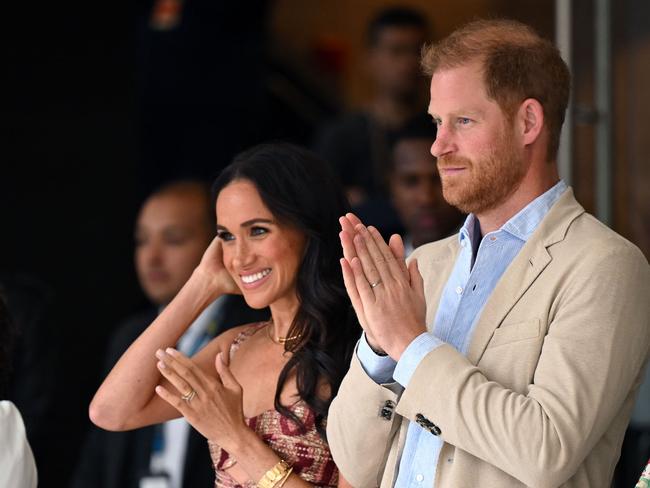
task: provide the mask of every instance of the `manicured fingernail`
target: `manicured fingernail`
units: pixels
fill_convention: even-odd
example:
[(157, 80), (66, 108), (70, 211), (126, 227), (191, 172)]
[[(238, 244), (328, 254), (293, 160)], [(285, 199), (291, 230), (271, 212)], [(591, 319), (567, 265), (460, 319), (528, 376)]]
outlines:
[(155, 354), (155, 356), (159, 358), (159, 359), (163, 359), (165, 356), (165, 352), (163, 350), (159, 349), (158, 349)]
[(165, 349), (166, 353), (170, 355), (171, 356), (175, 356), (177, 355), (177, 351), (174, 349), (170, 347), (169, 347)]
[(155, 388), (155, 392), (159, 394), (162, 392), (162, 387), (160, 386), (156, 386)]
[(164, 362), (160, 361), (157, 364), (157, 366), (161, 369), (166, 369), (166, 364), (165, 366)]

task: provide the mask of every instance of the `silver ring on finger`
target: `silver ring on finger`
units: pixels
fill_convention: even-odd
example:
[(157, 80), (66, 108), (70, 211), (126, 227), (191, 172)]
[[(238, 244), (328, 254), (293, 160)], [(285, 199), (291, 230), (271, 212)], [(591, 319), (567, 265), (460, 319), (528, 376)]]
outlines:
[(381, 284), (382, 280), (380, 279), (378, 279), (378, 280), (372, 283), (369, 283), (370, 287), (373, 289), (380, 284)]

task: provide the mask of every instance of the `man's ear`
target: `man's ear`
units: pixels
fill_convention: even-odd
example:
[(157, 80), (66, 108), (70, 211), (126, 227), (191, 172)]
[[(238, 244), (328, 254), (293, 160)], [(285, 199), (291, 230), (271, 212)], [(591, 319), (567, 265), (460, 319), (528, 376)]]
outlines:
[(526, 145), (532, 144), (539, 138), (544, 126), (544, 115), (543, 108), (538, 100), (532, 98), (528, 98), (521, 103), (517, 115), (517, 121), (523, 143)]

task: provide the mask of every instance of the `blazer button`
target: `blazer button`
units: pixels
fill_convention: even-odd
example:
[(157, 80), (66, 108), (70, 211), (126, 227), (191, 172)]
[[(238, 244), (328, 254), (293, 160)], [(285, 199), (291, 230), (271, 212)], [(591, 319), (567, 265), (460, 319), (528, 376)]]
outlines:
[(433, 424), (431, 424), (430, 429), (429, 429), (432, 434), (436, 436), (438, 436), (441, 434), (441, 430), (437, 425)]
[(394, 402), (390, 400), (387, 400), (380, 409), (379, 416), (383, 419), (389, 421), (392, 419), (393, 414), (395, 406)]

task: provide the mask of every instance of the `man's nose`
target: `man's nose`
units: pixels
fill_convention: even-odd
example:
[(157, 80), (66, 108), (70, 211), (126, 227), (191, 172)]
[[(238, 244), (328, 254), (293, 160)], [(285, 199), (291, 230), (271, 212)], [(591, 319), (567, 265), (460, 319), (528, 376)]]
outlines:
[(160, 243), (153, 242), (146, 244), (145, 248), (140, 252), (144, 252), (145, 262), (150, 265), (155, 265), (160, 264), (163, 260), (163, 247)]
[(430, 152), (435, 158), (439, 158), (439, 157), (449, 153), (453, 150), (453, 145), (452, 134), (445, 126), (439, 125), (437, 129), (436, 139), (432, 145)]

